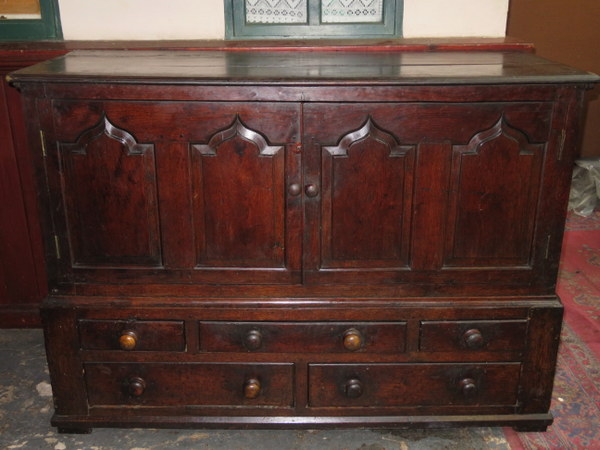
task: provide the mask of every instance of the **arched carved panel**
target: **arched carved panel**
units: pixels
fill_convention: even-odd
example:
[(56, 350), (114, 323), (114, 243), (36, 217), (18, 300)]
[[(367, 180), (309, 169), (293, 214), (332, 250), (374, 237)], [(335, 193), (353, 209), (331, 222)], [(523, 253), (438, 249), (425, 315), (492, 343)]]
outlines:
[(270, 146), (263, 135), (246, 127), (241, 121), (238, 114), (229, 128), (219, 131), (212, 136), (207, 144), (193, 144), (192, 147), (203, 155), (207, 155), (214, 156), (218, 147), (225, 142), (232, 139), (239, 138), (255, 145), (260, 155), (267, 156), (273, 156), (283, 149), (283, 146)]
[(321, 262), (323, 268), (350, 267), (406, 267), (408, 263), (408, 240), (410, 225), (411, 194), (414, 166), (414, 145), (401, 145), (393, 135), (379, 127), (369, 116), (360, 128), (344, 134), (336, 146), (322, 146), (322, 176), (323, 184), (322, 207), (322, 237)]
[(153, 144), (139, 144), (131, 133), (115, 125), (104, 115), (96, 125), (82, 132), (75, 143), (59, 143), (63, 188), (63, 200), (66, 212), (68, 235), (71, 249), (72, 265), (77, 266), (157, 266), (161, 265), (161, 252), (156, 189), (156, 173)]
[(129, 155), (141, 155), (147, 150), (153, 150), (153, 144), (143, 144), (137, 143), (134, 137), (128, 132), (113, 125), (104, 114), (102, 119), (93, 127), (85, 131), (80, 135), (75, 143), (70, 144), (64, 143), (60, 145), (62, 149), (69, 150), (73, 153), (86, 155), (88, 146), (103, 135), (120, 142), (127, 150)]
[(525, 133), (507, 123), (503, 116), (491, 128), (475, 133), (467, 145), (454, 145), (447, 231), (445, 264), (449, 266), (520, 266), (529, 265), (531, 261), (534, 230), (544, 149), (544, 144), (530, 143)]
[(349, 148), (353, 145), (365, 139), (373, 139), (381, 143), (390, 149), (390, 156), (402, 156), (413, 148), (413, 146), (403, 146), (399, 145), (395, 137), (391, 134), (381, 129), (375, 124), (370, 115), (363, 126), (356, 130), (349, 132), (341, 138), (337, 146), (325, 146), (324, 150), (328, 151), (332, 156), (347, 156)]
[(285, 175), (284, 171), (285, 157), (284, 147), (279, 145), (271, 146), (262, 134), (245, 126), (237, 115), (230, 126), (212, 135), (206, 144), (191, 144), (192, 176), (192, 192), (194, 215), (194, 228), (198, 268), (205, 267), (285, 268)]

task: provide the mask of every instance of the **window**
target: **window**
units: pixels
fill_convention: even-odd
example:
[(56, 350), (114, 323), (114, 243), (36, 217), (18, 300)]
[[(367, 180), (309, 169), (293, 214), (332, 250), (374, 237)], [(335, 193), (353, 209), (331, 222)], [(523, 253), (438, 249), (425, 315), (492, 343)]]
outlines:
[(58, 11), (57, 0), (4, 0), (0, 2), (0, 41), (13, 40), (56, 39), (61, 39), (62, 35)]
[(226, 37), (231, 39), (252, 38), (290, 38), (321, 37), (356, 38), (401, 36), (402, 14), (402, 0), (225, 0)]

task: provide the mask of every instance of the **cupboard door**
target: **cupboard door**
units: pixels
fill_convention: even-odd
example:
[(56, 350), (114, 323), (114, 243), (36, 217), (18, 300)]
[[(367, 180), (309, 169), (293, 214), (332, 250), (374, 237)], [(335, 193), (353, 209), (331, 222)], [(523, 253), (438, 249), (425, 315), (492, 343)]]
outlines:
[(119, 101), (91, 102), (60, 100), (54, 102), (53, 137), (58, 143), (59, 178), (49, 164), (49, 175), (63, 195), (55, 200), (57, 212), (64, 206), (64, 217), (57, 213), (59, 232), (63, 253), (71, 256), (71, 269), (79, 281), (109, 281), (116, 276), (131, 283), (142, 283), (150, 279), (173, 282), (236, 284), (288, 283), (300, 281), (302, 221), (300, 191), (299, 106), (295, 104)]
[(315, 104), (305, 106), (305, 139), (307, 149), (304, 161), (305, 189), (305, 278), (308, 282), (359, 283), (399, 283), (449, 285), (471, 283), (528, 284), (538, 277), (545, 257), (535, 250), (543, 247), (544, 236), (536, 232), (545, 155), (547, 151), (552, 115), (552, 103), (481, 103)]

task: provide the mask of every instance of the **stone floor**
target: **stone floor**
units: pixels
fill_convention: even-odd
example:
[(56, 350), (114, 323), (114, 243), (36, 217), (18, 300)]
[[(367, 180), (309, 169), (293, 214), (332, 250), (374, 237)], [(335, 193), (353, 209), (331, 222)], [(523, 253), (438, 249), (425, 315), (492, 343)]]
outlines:
[(0, 449), (52, 449), (56, 450), (77, 449), (103, 450), (114, 449), (142, 450), (149, 449), (204, 449), (251, 450), (320, 449), (334, 450), (443, 449), (510, 449), (501, 428), (476, 428), (437, 430), (376, 430), (360, 429), (346, 430), (306, 431), (170, 430), (142, 429), (95, 429), (90, 435), (60, 435), (49, 423), (52, 412), (51, 390), (44, 352), (42, 330), (0, 330)]

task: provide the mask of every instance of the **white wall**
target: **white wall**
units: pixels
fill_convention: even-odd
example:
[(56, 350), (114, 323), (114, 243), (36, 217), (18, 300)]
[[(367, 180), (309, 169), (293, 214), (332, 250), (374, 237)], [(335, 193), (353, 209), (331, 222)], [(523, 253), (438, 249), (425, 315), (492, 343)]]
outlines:
[[(178, 39), (224, 39), (224, 0), (59, 0), (61, 19), (64, 38), (68, 40), (146, 40)], [(508, 5), (509, 0), (404, 0), (404, 37), (435, 37), (482, 36), (503, 37), (505, 33)]]
[(222, 39), (224, 35), (224, 0), (59, 0), (59, 5), (63, 35), (66, 40), (106, 40), (215, 39)]
[(466, 36), (505, 37), (509, 0), (404, 0), (404, 18), (403, 31), (404, 37), (433, 37)]

